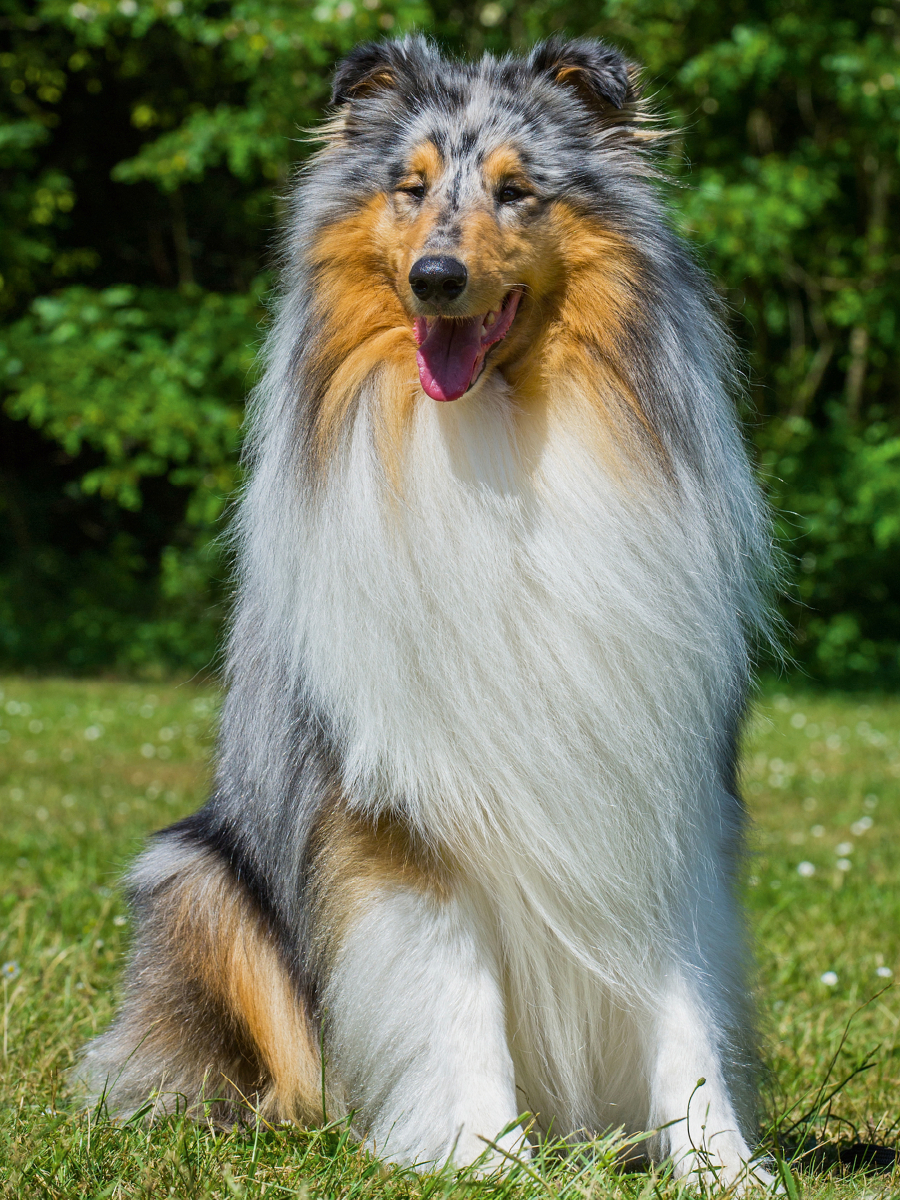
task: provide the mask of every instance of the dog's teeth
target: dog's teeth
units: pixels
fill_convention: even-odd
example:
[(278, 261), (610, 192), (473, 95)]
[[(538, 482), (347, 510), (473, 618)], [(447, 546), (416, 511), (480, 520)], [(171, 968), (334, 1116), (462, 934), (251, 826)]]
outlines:
[(488, 328), (492, 327), (496, 323), (497, 317), (494, 312), (489, 312), (485, 318), (483, 327)]

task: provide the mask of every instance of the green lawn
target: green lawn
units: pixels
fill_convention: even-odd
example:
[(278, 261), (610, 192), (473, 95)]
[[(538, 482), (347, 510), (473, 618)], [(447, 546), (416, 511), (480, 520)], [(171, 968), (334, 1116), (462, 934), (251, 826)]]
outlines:
[[(2, 872), (0, 954), (3, 971), (0, 1094), (0, 1195), (15, 1197), (387, 1196), (568, 1197), (672, 1197), (679, 1191), (663, 1174), (618, 1175), (608, 1167), (608, 1146), (566, 1158), (548, 1153), (529, 1168), (489, 1180), (389, 1172), (357, 1150), (340, 1129), (306, 1132), (287, 1127), (224, 1133), (172, 1119), (152, 1129), (116, 1125), (67, 1112), (64, 1076), (78, 1047), (109, 1020), (129, 929), (116, 878), (147, 832), (186, 814), (204, 799), (217, 696), (209, 687), (0, 678), (0, 868)], [(900, 1137), (900, 998), (891, 981), (900, 970), (900, 700), (815, 695), (785, 688), (760, 702), (747, 735), (745, 789), (755, 824), (746, 893), (757, 941), (761, 1010), (770, 1070), (767, 1111), (793, 1145), (801, 1135), (790, 1127), (813, 1110), (802, 1130), (812, 1151), (788, 1183), (796, 1195), (876, 1197), (900, 1195), (900, 1176), (868, 1175), (835, 1165), (840, 1147), (865, 1139), (895, 1146)], [(827, 1099), (830, 1090), (868, 1061), (872, 1064)]]

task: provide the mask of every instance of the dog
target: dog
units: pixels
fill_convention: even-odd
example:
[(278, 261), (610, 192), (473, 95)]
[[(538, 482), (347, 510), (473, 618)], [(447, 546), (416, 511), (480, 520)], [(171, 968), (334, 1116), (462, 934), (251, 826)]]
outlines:
[(236, 522), (237, 586), (213, 791), (201, 811), (157, 835), (129, 875), (136, 936), (117, 1021), (87, 1048), (78, 1075), (89, 1097), (122, 1116), (152, 1104), (232, 1120), (248, 1102), (265, 1119), (320, 1123), (324, 1104), (384, 1159), (429, 1168), (448, 1162), (494, 1169), (547, 1133), (576, 1140), (610, 1129), (650, 1132), (649, 1155), (729, 1184), (753, 1171), (757, 1055), (745, 933), (737, 896), (744, 822), (736, 781), (736, 747), (755, 640), (766, 627), (771, 554), (767, 515), (752, 478), (733, 407), (740, 376), (713, 290), (668, 221), (654, 150), (656, 135), (633, 63), (597, 40), (547, 40), (524, 57), (452, 61), (421, 36), (360, 46), (339, 66), (321, 147), (300, 172), (287, 225), (280, 295), (250, 416), (249, 480)]

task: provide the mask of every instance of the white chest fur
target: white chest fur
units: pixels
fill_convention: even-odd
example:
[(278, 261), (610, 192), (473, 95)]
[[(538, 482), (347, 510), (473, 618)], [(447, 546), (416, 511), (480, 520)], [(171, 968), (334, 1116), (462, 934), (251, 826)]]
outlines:
[(743, 641), (702, 520), (686, 499), (676, 504), (671, 486), (612, 472), (563, 425), (546, 433), (538, 462), (526, 470), (517, 453), (521, 419), (501, 388), (452, 404), (423, 404), (409, 433), (403, 495), (391, 495), (373, 444), (369, 410), (362, 404), (346, 452), (324, 491), (295, 517), (271, 526), (272, 618), (291, 637), (290, 653), (340, 742), (347, 791), (363, 809), (399, 808), (430, 841), (449, 848), (478, 872), (532, 877), (532, 900), (556, 928), (561, 906), (582, 916), (562, 922), (577, 954), (595, 960), (598, 924), (646, 932), (651, 909), (662, 912), (682, 890), (686, 864), (715, 859), (722, 704)]

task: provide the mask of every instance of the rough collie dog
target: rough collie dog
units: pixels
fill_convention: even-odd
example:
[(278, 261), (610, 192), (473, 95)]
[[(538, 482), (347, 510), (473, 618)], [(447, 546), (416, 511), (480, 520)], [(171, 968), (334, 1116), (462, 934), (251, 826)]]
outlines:
[(300, 175), (287, 235), (283, 291), (252, 418), (250, 481), (238, 521), (239, 582), (213, 796), (198, 814), (160, 833), (130, 873), (136, 937), (119, 1019), (87, 1049), (80, 1074), (115, 1113), (133, 1112), (147, 1101), (225, 1117), (249, 1099), (266, 1118), (314, 1123), (344, 1113), (379, 1156), (423, 1166), (524, 1152), (523, 1112), (534, 1130), (581, 1138), (606, 1129), (654, 1130), (651, 1155), (733, 1181), (752, 1159), (754, 1054), (744, 937), (735, 891), (743, 817), (735, 781), (735, 747), (768, 553), (765, 523), (733, 412), (730, 350), (706, 282), (667, 224), (633, 66), (597, 41), (545, 42), (525, 58), (451, 62), (420, 37), (359, 47), (338, 69), (324, 146)]

